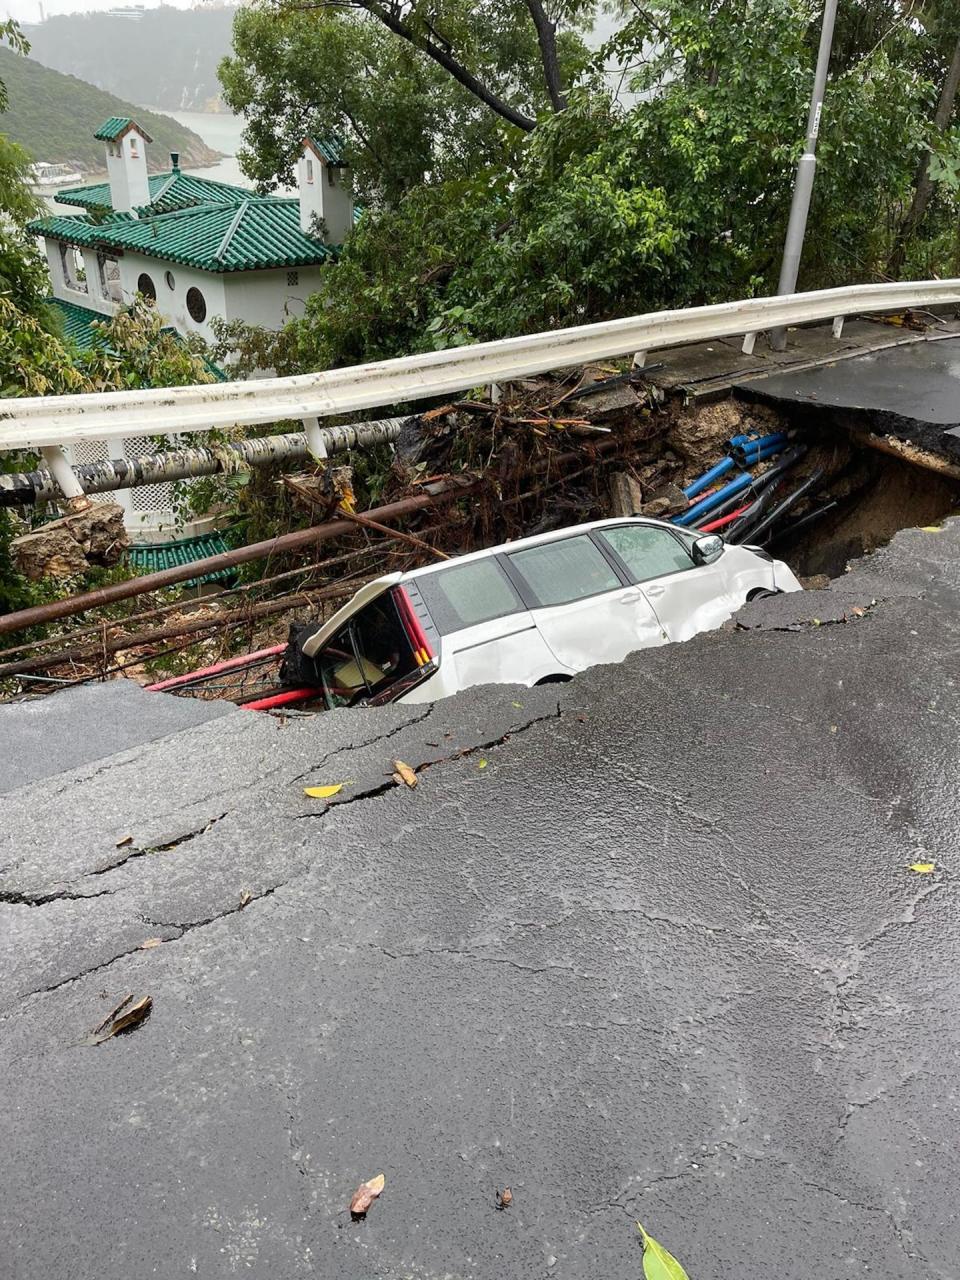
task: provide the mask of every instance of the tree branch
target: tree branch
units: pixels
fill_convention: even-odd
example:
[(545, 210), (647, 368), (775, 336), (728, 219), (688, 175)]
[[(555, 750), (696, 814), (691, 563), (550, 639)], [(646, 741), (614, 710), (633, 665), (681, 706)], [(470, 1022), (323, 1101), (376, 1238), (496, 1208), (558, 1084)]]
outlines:
[[(898, 278), (903, 265), (909, 240), (918, 230), (924, 218), (933, 190), (933, 182), (929, 175), (930, 151), (925, 149), (920, 160), (915, 181), (914, 197), (911, 206), (898, 231), (887, 267), (889, 275), (894, 279)], [(944, 80), (933, 123), (935, 129), (942, 134), (947, 128), (951, 118), (960, 84), (960, 40), (958, 40)]]
[(436, 45), (412, 29), (391, 10), (383, 7), (377, 0), (359, 0), (359, 7), (363, 8), (390, 30), (429, 57), (448, 72), (455, 80), (502, 118), (526, 132), (532, 132), (536, 125), (536, 120), (518, 111), (485, 86), (474, 76), (448, 51)]
[(555, 112), (566, 110), (567, 104), (560, 71), (556, 43), (556, 26), (548, 17), (540, 0), (525, 0), (526, 4), (534, 23), (537, 33), (547, 90)]

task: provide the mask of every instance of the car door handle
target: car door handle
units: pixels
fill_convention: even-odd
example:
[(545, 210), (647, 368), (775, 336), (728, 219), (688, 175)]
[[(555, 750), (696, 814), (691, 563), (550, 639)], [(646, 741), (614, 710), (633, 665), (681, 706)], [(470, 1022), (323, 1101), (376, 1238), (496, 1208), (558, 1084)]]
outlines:
[(620, 602), (626, 604), (635, 604), (640, 602), (643, 598), (642, 593), (639, 589), (634, 589), (625, 590), (619, 598)]
[(649, 586), (645, 588), (645, 592), (648, 598), (661, 596), (665, 593), (666, 587), (662, 586)]

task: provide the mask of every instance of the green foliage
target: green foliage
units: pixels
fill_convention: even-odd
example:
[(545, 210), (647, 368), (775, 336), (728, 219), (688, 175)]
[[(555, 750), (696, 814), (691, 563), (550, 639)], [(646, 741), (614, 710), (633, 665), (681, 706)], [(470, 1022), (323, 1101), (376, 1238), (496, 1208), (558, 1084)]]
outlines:
[(95, 130), (111, 115), (135, 117), (153, 139), (147, 155), (152, 168), (168, 168), (170, 150), (180, 151), (183, 165), (212, 163), (217, 156), (195, 133), (166, 116), (141, 108), (71, 76), (66, 76), (7, 49), (0, 48), (0, 77), (6, 83), (9, 101), (0, 105), (0, 129), (29, 153), (31, 159), (72, 163), (87, 171), (102, 171), (105, 167), (104, 144), (93, 137)]
[[(221, 64), (220, 73), (227, 105), (248, 119), (241, 158), (245, 171), (263, 187), (292, 181), (301, 139), (313, 130), (334, 131), (346, 138), (359, 200), (391, 201), (426, 181), (460, 180), (492, 161), (509, 168), (521, 136), (429, 58), (356, 7), (305, 9), (269, 0), (239, 9), (234, 22), (234, 53)], [(534, 116), (549, 109), (535, 30), (523, 0), (500, 0), (477, 7), (466, 0), (444, 0), (443, 5), (410, 5), (404, 20), (420, 34), (438, 33), (481, 82), (516, 109)], [(588, 55), (575, 27), (593, 10), (593, 4), (581, 4), (557, 39), (561, 70), (568, 80), (582, 73)]]
[[(270, 338), (235, 325), (230, 337), (250, 361), (292, 373), (673, 306), (686, 306), (774, 291), (797, 162), (802, 146), (819, 32), (819, 9), (803, 0), (652, 0), (627, 9), (623, 25), (596, 64), (619, 60), (632, 68), (636, 103), (626, 110), (597, 91), (595, 79), (571, 93), (569, 109), (554, 115), (541, 112), (537, 129), (503, 149), (474, 150), (471, 164), (427, 166), (421, 158), (389, 188), (389, 200), (368, 210), (301, 318)], [(931, 120), (957, 29), (925, 10), (929, 31), (889, 0), (859, 0), (844, 15), (821, 128), (818, 169), (800, 281), (803, 289), (880, 278), (913, 188), (919, 157), (930, 149), (936, 190), (920, 238), (911, 243), (906, 270), (943, 274), (956, 259), (960, 128), (937, 134)], [(292, 98), (306, 103), (311, 76), (304, 67)], [(426, 118), (423, 142), (444, 151), (442, 138)], [(340, 64), (344, 94), (362, 79)], [(270, 170), (271, 152), (263, 149), (261, 175)], [(364, 39), (383, 40), (379, 31), (365, 31)], [(267, 19), (255, 10), (250, 29)], [(351, 16), (360, 31), (370, 24)]]

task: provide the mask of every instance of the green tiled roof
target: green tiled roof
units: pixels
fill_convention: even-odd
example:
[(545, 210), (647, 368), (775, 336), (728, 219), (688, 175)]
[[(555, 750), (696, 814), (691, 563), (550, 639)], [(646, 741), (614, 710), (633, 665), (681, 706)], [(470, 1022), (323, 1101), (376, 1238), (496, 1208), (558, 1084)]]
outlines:
[(346, 162), (344, 156), (344, 141), (339, 135), (333, 134), (322, 135), (316, 134), (310, 134), (306, 139), (320, 156), (332, 167), (346, 167)]
[(203, 203), (238, 203), (263, 198), (253, 191), (234, 185), (196, 177), (175, 170), (165, 176), (166, 182), (156, 190), (150, 185), (151, 205), (139, 207), (137, 211), (141, 216), (171, 211)]
[(64, 336), (75, 343), (82, 350), (89, 350), (94, 347), (104, 345), (103, 335), (92, 328), (94, 322), (108, 321), (110, 317), (81, 306), (59, 299), (48, 299), (48, 304), (59, 312), (62, 322)]
[[(162, 173), (149, 175), (148, 182), (151, 203), (137, 212), (158, 212), (210, 201), (224, 202), (258, 198), (255, 193), (239, 186), (186, 175), (178, 170), (172, 170)], [(110, 187), (108, 181), (91, 185), (57, 192), (57, 202), (87, 208), (111, 208)]]
[(104, 244), (104, 231), (119, 222), (132, 222), (129, 214), (118, 213), (110, 215), (105, 219), (98, 222), (85, 215), (52, 215), (48, 217), (36, 219), (28, 224), (28, 228), (33, 234), (46, 236), (82, 247)]
[(94, 134), (95, 139), (106, 141), (114, 141), (128, 126), (135, 125), (147, 142), (151, 142), (152, 138), (134, 121), (128, 117), (109, 117)]
[[(149, 544), (130, 544), (128, 551), (128, 563), (135, 573), (146, 574), (195, 562), (210, 556), (225, 553), (230, 548), (219, 532), (161, 543)], [(235, 578), (237, 571), (229, 568), (186, 581), (180, 585), (187, 588), (205, 582)]]

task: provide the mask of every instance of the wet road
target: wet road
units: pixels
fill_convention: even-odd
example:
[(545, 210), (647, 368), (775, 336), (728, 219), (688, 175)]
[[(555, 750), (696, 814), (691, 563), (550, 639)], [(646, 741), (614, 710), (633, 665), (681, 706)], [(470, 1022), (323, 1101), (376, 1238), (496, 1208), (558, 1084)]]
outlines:
[(847, 414), (860, 428), (892, 433), (956, 460), (960, 459), (960, 336), (954, 335), (906, 346), (891, 348), (802, 370), (781, 372), (734, 386), (738, 397), (816, 413)]
[[(693, 1280), (956, 1277), (959, 1271), (960, 935), (957, 894), (960, 524), (937, 533), (907, 532), (829, 590), (748, 607), (741, 627), (592, 671), (563, 688), (480, 690), (440, 704), (286, 722), (234, 713), (18, 789), (6, 796), (0, 854), (0, 1079), (0, 1274), (15, 1280), (157, 1277), (618, 1278), (642, 1275), (635, 1218), (678, 1256)], [(135, 1031), (94, 1048), (77, 1043), (126, 992), (154, 997), (153, 1015)], [(344, 1212), (357, 1183), (384, 1171), (387, 1188), (363, 1223)], [(395, 756), (421, 769), (415, 792), (389, 782)], [(346, 783), (331, 806), (303, 797), (304, 785)], [(514, 1203), (497, 1213), (494, 1193), (508, 1185)]]

